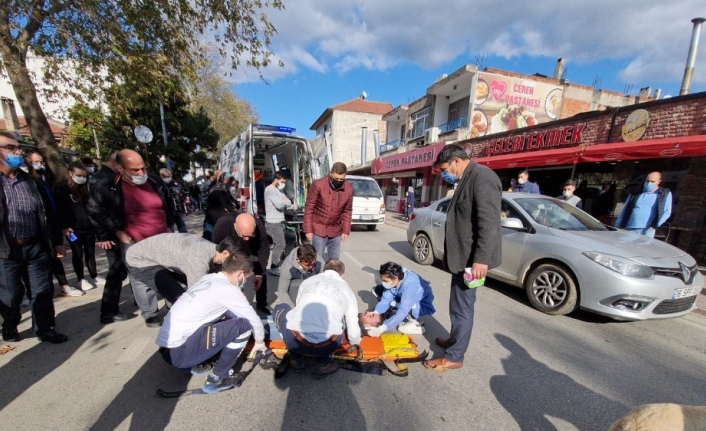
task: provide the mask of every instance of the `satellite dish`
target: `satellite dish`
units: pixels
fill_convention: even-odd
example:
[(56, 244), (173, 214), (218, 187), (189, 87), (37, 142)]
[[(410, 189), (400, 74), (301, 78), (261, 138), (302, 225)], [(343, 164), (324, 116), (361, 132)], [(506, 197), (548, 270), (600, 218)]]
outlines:
[(365, 91), (363, 91), (361, 95), (362, 99), (366, 99), (368, 96), (367, 92)]
[(661, 98), (663, 99), (667, 99), (672, 97), (673, 96), (668, 94), (666, 95), (665, 95)]
[(153, 135), (150, 129), (146, 126), (142, 125), (138, 125), (134, 130), (134, 134), (138, 141), (145, 144), (149, 143), (153, 140)]

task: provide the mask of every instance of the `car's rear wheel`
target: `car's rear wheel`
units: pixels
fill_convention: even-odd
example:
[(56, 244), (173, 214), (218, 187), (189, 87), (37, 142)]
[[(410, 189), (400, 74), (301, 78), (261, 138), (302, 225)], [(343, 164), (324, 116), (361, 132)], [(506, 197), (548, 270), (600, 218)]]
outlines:
[(368, 231), (375, 231), (377, 227), (377, 225), (368, 225), (366, 226)]
[(420, 264), (425, 265), (430, 265), (434, 262), (434, 258), (431, 241), (427, 235), (422, 233), (423, 234), (418, 234), (413, 243), (413, 247), (414, 257), (416, 261)]
[(575, 281), (569, 272), (562, 266), (548, 263), (540, 265), (532, 271), (526, 280), (525, 287), (529, 301), (534, 308), (547, 314), (554, 315), (564, 315), (573, 312), (578, 307), (578, 290)]

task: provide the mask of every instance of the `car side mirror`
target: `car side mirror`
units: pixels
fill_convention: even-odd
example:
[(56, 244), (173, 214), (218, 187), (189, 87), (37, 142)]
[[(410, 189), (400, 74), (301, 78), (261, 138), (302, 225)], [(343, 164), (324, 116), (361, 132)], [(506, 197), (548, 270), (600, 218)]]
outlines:
[(525, 229), (525, 228), (521, 220), (517, 218), (510, 218), (512, 217), (508, 218), (501, 219), (501, 227), (512, 229), (516, 229), (520, 230)]

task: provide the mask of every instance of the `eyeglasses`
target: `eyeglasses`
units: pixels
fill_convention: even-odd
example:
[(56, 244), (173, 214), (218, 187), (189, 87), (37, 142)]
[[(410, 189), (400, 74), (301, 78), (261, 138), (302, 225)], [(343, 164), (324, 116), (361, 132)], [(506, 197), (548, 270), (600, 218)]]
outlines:
[(0, 148), (4, 148), (9, 150), (10, 151), (16, 151), (21, 149), (21, 146), (17, 145), (10, 144), (8, 145), (0, 146)]
[(235, 231), (238, 236), (244, 239), (249, 239), (254, 237), (255, 236), (255, 232), (252, 233), (248, 235), (245, 235), (239, 232), (237, 228), (238, 227), (235, 227)]

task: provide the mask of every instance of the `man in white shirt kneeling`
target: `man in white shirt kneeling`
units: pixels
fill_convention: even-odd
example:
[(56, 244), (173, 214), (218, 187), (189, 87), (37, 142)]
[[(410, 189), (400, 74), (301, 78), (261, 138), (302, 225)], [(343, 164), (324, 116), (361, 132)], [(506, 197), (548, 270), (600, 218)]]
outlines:
[(214, 366), (203, 387), (205, 393), (214, 393), (235, 387), (232, 369), (252, 334), (255, 341), (253, 351), (265, 351), (264, 328), (261, 320), (242, 292), (245, 281), (252, 271), (252, 265), (248, 257), (241, 253), (233, 253), (224, 260), (221, 272), (204, 276), (184, 293), (174, 304), (167, 315), (156, 342), (165, 361), (178, 368), (191, 368), (192, 374), (198, 375), (209, 373), (208, 367), (200, 366), (220, 352), (220, 357)]
[(294, 308), (287, 304), (278, 304), (273, 311), (277, 328), (282, 335), (290, 356), (290, 363), (295, 372), (301, 372), (305, 369), (304, 355), (315, 356), (318, 365), (314, 372), (314, 376), (321, 377), (334, 373), (340, 366), (332, 359), (332, 353), (344, 342), (347, 331), (347, 340), (352, 344), (360, 344), (361, 334), (357, 319), (358, 311), (357, 300), (354, 293), (342, 277), (345, 272), (345, 264), (336, 260), (330, 260), (326, 264), (322, 273), (304, 280), (300, 285)]

